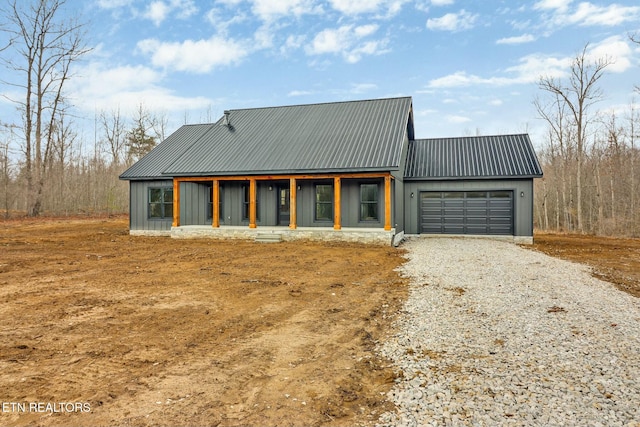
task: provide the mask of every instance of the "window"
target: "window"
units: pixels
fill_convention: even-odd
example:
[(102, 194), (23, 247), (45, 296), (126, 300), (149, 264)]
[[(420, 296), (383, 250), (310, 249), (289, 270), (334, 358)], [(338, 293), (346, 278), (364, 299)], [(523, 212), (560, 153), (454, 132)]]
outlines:
[(161, 188), (149, 188), (148, 218), (152, 219), (173, 219), (173, 187), (163, 187)]
[(360, 221), (379, 221), (378, 196), (378, 184), (360, 184)]
[(467, 192), (466, 195), (467, 198), (479, 198), (486, 199), (487, 195), (487, 193), (485, 192)]
[[(213, 219), (213, 207), (212, 194), (213, 190), (212, 185), (209, 184), (207, 194), (208, 194), (207, 203), (207, 219)], [(222, 185), (219, 185), (219, 219), (222, 220), (224, 219), (223, 206), (223, 189)]]
[(319, 184), (315, 186), (315, 221), (333, 221), (333, 186), (329, 184)]
[[(242, 208), (243, 216), (243, 220), (249, 220), (250, 206), (250, 185), (243, 185), (243, 204)], [(260, 220), (259, 198), (257, 194), (256, 195), (256, 221)], [(256, 193), (258, 192), (258, 188), (256, 188)]]
[(494, 191), (490, 192), (490, 197), (493, 198), (511, 198), (512, 194), (512, 192), (510, 191)]

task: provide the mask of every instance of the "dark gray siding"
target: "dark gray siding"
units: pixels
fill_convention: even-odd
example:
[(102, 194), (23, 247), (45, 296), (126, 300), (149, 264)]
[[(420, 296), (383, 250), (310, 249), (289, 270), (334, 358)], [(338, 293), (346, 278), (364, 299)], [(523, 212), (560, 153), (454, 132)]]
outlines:
[(407, 125), (408, 132), (403, 147), (401, 164), (399, 170), (390, 172), (394, 178), (392, 181), (392, 225), (396, 230), (396, 234), (405, 231), (405, 193), (404, 189), (405, 183), (403, 171), (406, 169), (407, 163), (409, 144), (408, 136), (412, 133), (412, 126)]
[[(384, 179), (345, 180), (341, 181), (341, 227), (380, 228), (384, 227)], [(181, 182), (181, 225), (211, 225), (211, 218), (208, 218), (208, 203), (210, 199), (211, 184), (200, 182)], [(220, 181), (222, 207), (221, 225), (248, 226), (248, 220), (243, 215), (244, 188), (249, 185), (249, 181)], [(301, 180), (296, 183), (300, 188), (297, 192), (297, 226), (302, 227), (333, 227), (333, 218), (329, 221), (319, 221), (315, 219), (315, 184), (333, 184), (334, 180)], [(257, 226), (278, 226), (278, 186), (289, 187), (289, 181), (258, 181), (257, 186), (258, 215)], [(360, 221), (360, 184), (376, 184), (378, 188), (378, 221)], [(142, 182), (137, 182), (136, 186), (142, 195), (150, 185), (144, 186)], [(399, 192), (393, 188), (395, 184), (392, 180), (392, 196)], [(141, 218), (135, 224), (144, 223)], [(167, 229), (172, 225), (168, 220)], [(144, 215), (146, 219), (146, 209)]]
[(200, 183), (180, 182), (180, 196), (181, 200), (180, 219), (181, 225), (196, 225), (211, 224), (211, 218), (208, 218), (208, 204), (210, 197), (211, 186)]
[(167, 187), (172, 188), (173, 184), (172, 180), (155, 180), (151, 181), (130, 181), (130, 230), (171, 231), (172, 219), (167, 219), (161, 220), (148, 218), (148, 189), (154, 187)]
[(513, 191), (514, 227), (514, 236), (533, 236), (533, 179), (515, 179), (493, 180), (478, 179), (473, 180), (431, 181), (405, 181), (405, 232), (409, 234), (418, 234), (420, 230), (420, 192), (439, 191), (477, 191), (506, 190)]

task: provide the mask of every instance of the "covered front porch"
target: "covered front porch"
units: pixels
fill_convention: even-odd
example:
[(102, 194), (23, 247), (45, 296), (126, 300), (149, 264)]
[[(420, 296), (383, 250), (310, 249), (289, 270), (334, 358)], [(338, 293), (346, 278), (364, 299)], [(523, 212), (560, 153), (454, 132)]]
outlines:
[[(193, 212), (202, 210), (203, 202), (194, 202), (192, 196), (181, 194), (197, 184), (200, 192), (207, 192), (209, 213), (207, 222), (208, 228), (233, 230), (237, 229), (266, 231), (266, 227), (276, 227), (281, 231), (285, 229), (299, 231), (298, 235), (304, 235), (307, 228), (340, 231), (344, 228), (371, 229), (392, 233), (392, 175), (388, 172), (369, 172), (371, 173), (274, 175), (240, 176), (173, 177), (172, 230), (206, 225), (201, 216), (196, 220)], [(184, 222), (182, 216), (188, 217)]]

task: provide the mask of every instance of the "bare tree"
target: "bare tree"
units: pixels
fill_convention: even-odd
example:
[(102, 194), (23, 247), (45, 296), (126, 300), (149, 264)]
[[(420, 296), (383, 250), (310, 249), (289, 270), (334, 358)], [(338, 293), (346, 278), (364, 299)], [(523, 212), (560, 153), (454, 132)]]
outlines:
[[(632, 42), (640, 45), (640, 34), (636, 33), (635, 34), (631, 34), (630, 33), (629, 38)], [(635, 86), (635, 88), (636, 92), (640, 93), (640, 84), (639, 84)]]
[(23, 116), (23, 130), (26, 180), (27, 184), (27, 214), (36, 217), (41, 212), (45, 170), (52, 152), (52, 146), (55, 136), (56, 120), (63, 111), (64, 103), (63, 89), (67, 80), (71, 77), (70, 67), (79, 57), (88, 51), (82, 40), (82, 25), (74, 20), (66, 21), (60, 18), (66, 0), (42, 0), (20, 1), (14, 0), (11, 4), (2, 10), (9, 23), (7, 30), (11, 35), (11, 47), (16, 51), (2, 60), (4, 64), (14, 71), (20, 80), (16, 82), (4, 82), (21, 90), (23, 94), (22, 100), (12, 100), (19, 106)]
[(582, 189), (583, 179), (583, 166), (585, 158), (585, 149), (587, 142), (587, 130), (593, 118), (589, 114), (591, 106), (602, 98), (602, 92), (598, 84), (606, 69), (612, 62), (610, 58), (601, 58), (590, 60), (588, 54), (588, 43), (579, 54), (574, 58), (570, 68), (570, 75), (567, 81), (562, 80), (547, 76), (540, 79), (539, 87), (553, 96), (556, 101), (562, 103), (567, 110), (570, 121), (569, 125), (574, 129), (573, 134), (576, 145), (576, 169), (575, 173), (576, 185), (576, 224), (579, 231), (584, 232)]
[(99, 119), (100, 126), (111, 158), (112, 164), (117, 167), (120, 163), (123, 157), (123, 151), (126, 145), (126, 125), (119, 108), (118, 108), (108, 113), (104, 110), (100, 112)]
[[(632, 102), (632, 104), (629, 115), (629, 127), (630, 159), (630, 214), (633, 219), (637, 214), (636, 206), (637, 202), (636, 197), (636, 193), (638, 190), (638, 186), (636, 183), (636, 155), (637, 157), (636, 139), (639, 135), (638, 130), (638, 125), (640, 122), (640, 115)], [(640, 226), (636, 221), (632, 221), (632, 228), (635, 233), (636, 227)]]
[(12, 181), (12, 172), (9, 155), (9, 143), (3, 140), (0, 144), (0, 185), (2, 189), (2, 198), (4, 199), (2, 204), (4, 208), (4, 214), (5, 218), (8, 218), (10, 214), (10, 208), (12, 203), (11, 190), (10, 192)]

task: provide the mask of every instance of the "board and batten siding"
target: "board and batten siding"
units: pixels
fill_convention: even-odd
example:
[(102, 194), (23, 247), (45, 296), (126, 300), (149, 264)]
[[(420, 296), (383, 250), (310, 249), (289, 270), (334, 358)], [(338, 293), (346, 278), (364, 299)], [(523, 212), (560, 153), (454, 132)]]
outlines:
[(404, 181), (405, 225), (405, 233), (410, 234), (420, 234), (420, 192), (434, 192), (486, 191), (493, 191), (504, 190), (513, 191), (513, 236), (533, 236), (533, 179), (522, 179), (478, 180), (456, 180), (452, 181), (442, 180), (420, 181)]
[[(341, 227), (366, 228), (384, 228), (385, 205), (384, 179), (342, 179), (341, 184)], [(159, 231), (171, 231), (172, 219), (149, 219), (148, 214), (148, 197), (149, 189), (162, 187), (171, 188), (173, 184), (172, 180), (152, 180), (148, 181), (130, 181), (130, 201), (131, 205), (130, 230)], [(195, 225), (212, 225), (212, 219), (208, 216), (212, 187), (208, 182), (180, 182), (180, 222), (182, 226)], [(248, 226), (248, 220), (243, 217), (244, 187), (248, 185), (248, 181), (220, 181), (221, 211), (220, 225)], [(333, 227), (333, 221), (318, 221), (315, 217), (315, 185), (320, 184), (333, 185), (333, 180), (299, 180), (297, 184), (297, 227)], [(278, 224), (278, 186), (289, 186), (289, 181), (265, 181), (257, 183), (258, 218), (256, 222), (258, 226), (274, 226)], [(360, 221), (360, 184), (376, 184), (378, 188), (378, 219), (373, 221)], [(403, 183), (397, 179), (392, 180), (392, 224), (403, 221), (394, 208), (401, 202), (403, 192), (396, 187)]]
[(172, 218), (162, 219), (149, 219), (148, 214), (149, 188), (161, 188), (159, 187), (173, 188), (173, 180), (151, 180), (149, 181), (130, 181), (130, 230), (143, 230), (147, 231), (170, 232), (172, 224)]

